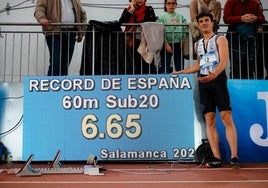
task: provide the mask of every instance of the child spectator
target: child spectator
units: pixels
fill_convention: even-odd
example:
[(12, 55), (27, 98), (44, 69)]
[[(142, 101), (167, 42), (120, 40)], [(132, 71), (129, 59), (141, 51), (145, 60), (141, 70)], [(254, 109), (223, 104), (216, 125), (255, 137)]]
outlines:
[(183, 68), (182, 47), (182, 43), (186, 34), (187, 28), (187, 26), (179, 26), (179, 24), (186, 24), (187, 22), (186, 18), (181, 14), (177, 13), (175, 10), (177, 6), (177, 0), (165, 0), (164, 3), (164, 12), (160, 14), (157, 20), (157, 22), (165, 24), (165, 40), (166, 40), (164, 44), (160, 54), (161, 56), (161, 73), (171, 73), (172, 71), (170, 68), (171, 61), (173, 56), (174, 63), (174, 67), (176, 71), (180, 70)]

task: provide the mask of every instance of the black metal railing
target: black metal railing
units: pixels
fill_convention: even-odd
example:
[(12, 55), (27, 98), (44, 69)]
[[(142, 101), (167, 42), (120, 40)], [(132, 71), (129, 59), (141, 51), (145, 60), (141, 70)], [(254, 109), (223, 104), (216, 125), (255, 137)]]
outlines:
[[(116, 22), (101, 22), (95, 21), (88, 24), (82, 24), (87, 26), (87, 30), (84, 39), (82, 43), (76, 43), (72, 59), (69, 65), (68, 75), (108, 75), (145, 74), (162, 74), (161, 63), (161, 58), (160, 53), (157, 53), (151, 64), (145, 67), (136, 63), (136, 61), (142, 62), (142, 57), (137, 57), (136, 48), (130, 49), (127, 44), (127, 40), (130, 36), (134, 37), (140, 35), (140, 31), (124, 32), (124, 27), (130, 24), (125, 24), (121, 25)], [(24, 76), (44, 76), (48, 74), (48, 70), (50, 57), (44, 33), (42, 32), (39, 24), (27, 23), (0, 23), (0, 82), (22, 82)], [(226, 32), (227, 25), (220, 25), (220, 33), (226, 35), (229, 41), (230, 49), (230, 55), (229, 59), (230, 65), (226, 71), (230, 79), (263, 79), (267, 78), (268, 61), (267, 56), (267, 40), (268, 31), (259, 30), (256, 38), (250, 38), (246, 39), (246, 45), (242, 47), (240, 42), (241, 38), (235, 38), (236, 33), (232, 32)], [(193, 44), (190, 31), (183, 34), (189, 36), (187, 50), (189, 54), (185, 55), (184, 49), (181, 47), (181, 68), (186, 67), (194, 63)], [(175, 68), (171, 63), (170, 71)], [(69, 25), (67, 24), (53, 24), (56, 25)], [(68, 31), (69, 34), (75, 31)], [(67, 48), (65, 45), (60, 48)], [(182, 27), (183, 25), (177, 25)], [(252, 57), (250, 54), (254, 54)]]

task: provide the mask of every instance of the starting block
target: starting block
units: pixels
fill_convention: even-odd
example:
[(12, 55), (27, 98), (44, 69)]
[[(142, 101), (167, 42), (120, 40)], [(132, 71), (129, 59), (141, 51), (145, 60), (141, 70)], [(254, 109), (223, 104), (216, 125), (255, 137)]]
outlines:
[(100, 173), (100, 168), (97, 164), (96, 166), (92, 165), (85, 165), (84, 168), (84, 174), (91, 175), (104, 175), (104, 173)]
[(93, 155), (89, 155), (87, 162), (87, 165), (84, 166), (84, 174), (91, 175), (105, 175), (102, 173), (100, 173), (100, 168), (97, 164), (97, 157)]
[(35, 155), (31, 154), (23, 166), (16, 174), (16, 176), (41, 176), (41, 171), (39, 170), (34, 170), (31, 165), (31, 162), (34, 156)]

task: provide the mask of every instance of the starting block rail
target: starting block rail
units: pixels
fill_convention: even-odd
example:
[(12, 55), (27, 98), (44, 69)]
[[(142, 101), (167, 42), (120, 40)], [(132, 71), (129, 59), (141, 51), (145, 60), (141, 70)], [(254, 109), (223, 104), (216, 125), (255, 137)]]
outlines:
[(78, 168), (68, 167), (62, 167), (61, 163), (59, 161), (60, 156), (61, 152), (62, 151), (58, 150), (51, 164), (48, 168), (32, 168), (31, 163), (32, 160), (34, 155), (32, 153), (26, 162), (25, 163), (23, 167), (17, 170), (16, 171), (16, 176), (40, 176), (43, 174), (79, 174), (98, 175), (103, 175), (103, 173), (100, 173), (100, 169), (98, 165), (96, 165), (97, 161), (96, 157), (92, 156), (89, 157), (90, 159), (88, 163), (92, 163), (94, 165), (87, 165), (82, 168), (83, 167)]
[(62, 168), (35, 168), (34, 170), (40, 171), (42, 175), (43, 174), (83, 174), (84, 172), (83, 168), (75, 168), (69, 167), (65, 168), (61, 167)]

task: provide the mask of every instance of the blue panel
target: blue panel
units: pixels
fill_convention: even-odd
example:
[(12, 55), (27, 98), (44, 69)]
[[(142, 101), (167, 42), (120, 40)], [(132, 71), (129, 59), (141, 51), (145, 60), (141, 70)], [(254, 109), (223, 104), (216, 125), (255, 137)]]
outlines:
[[(7, 94), (6, 93), (5, 83), (1, 83), (0, 81), (0, 125), (2, 125), (3, 124), (2, 120), (3, 122), (3, 117), (5, 114), (5, 106)], [(0, 133), (2, 133), (2, 127), (0, 126)]]
[[(238, 148), (239, 160), (242, 162), (268, 162), (268, 95), (268, 81), (262, 80), (229, 80), (228, 85), (231, 97), (234, 121), (236, 125), (238, 134)], [(229, 161), (230, 159), (230, 154), (229, 147), (226, 141), (225, 136), (225, 130), (221, 122), (218, 117), (218, 127), (220, 131), (221, 148), (224, 160)]]
[(58, 149), (62, 149), (62, 159), (67, 160), (86, 160), (89, 154), (93, 154), (97, 156), (99, 160), (158, 160), (181, 159), (190, 160), (194, 159), (194, 143), (193, 100), (192, 75), (182, 75), (179, 77), (170, 77), (170, 75), (136, 76), (108, 76), (80, 77), (28, 77), (24, 79), (24, 118), (23, 141), (23, 159), (27, 159), (30, 154), (34, 152), (36, 160), (51, 160)]

